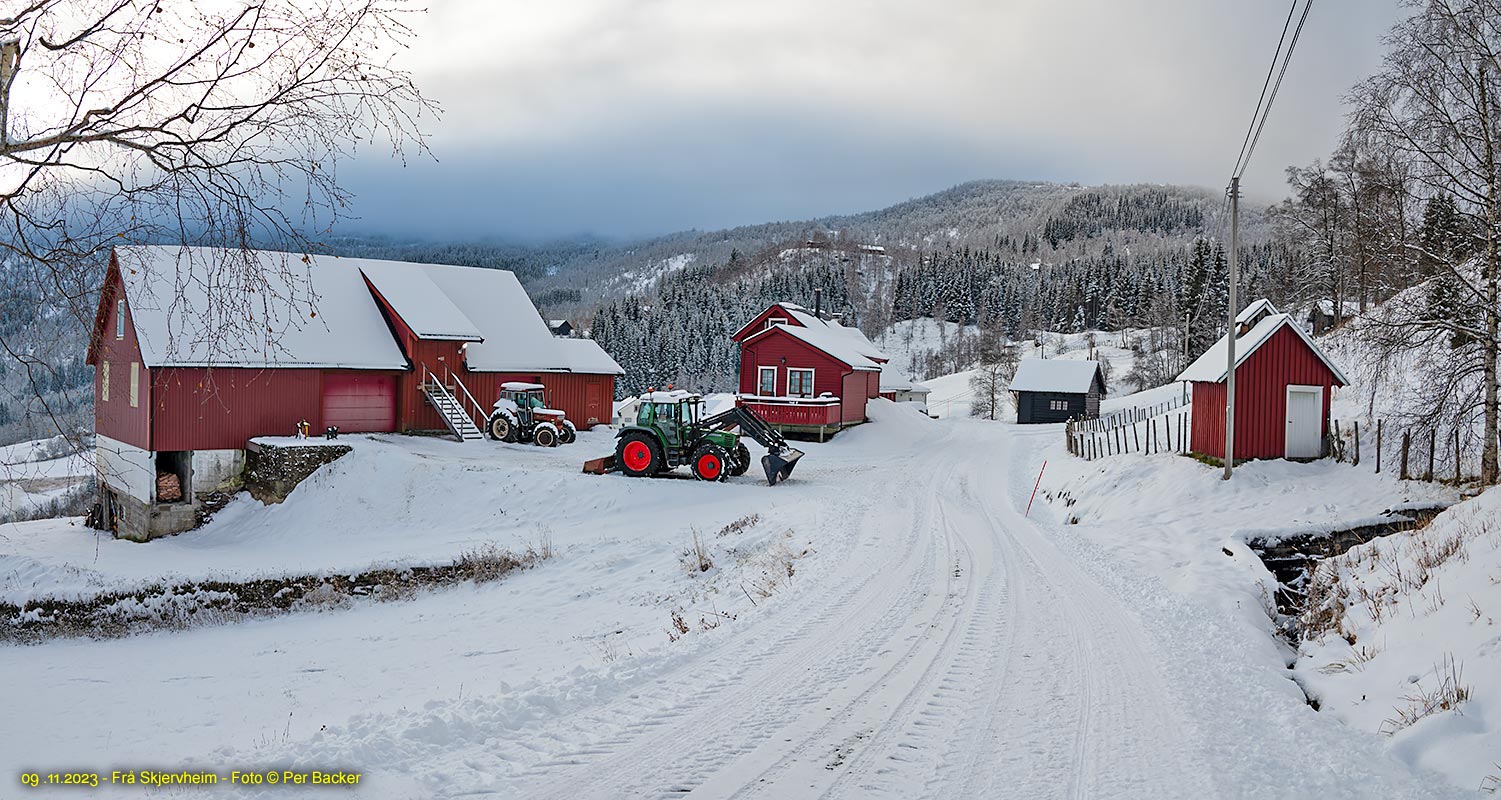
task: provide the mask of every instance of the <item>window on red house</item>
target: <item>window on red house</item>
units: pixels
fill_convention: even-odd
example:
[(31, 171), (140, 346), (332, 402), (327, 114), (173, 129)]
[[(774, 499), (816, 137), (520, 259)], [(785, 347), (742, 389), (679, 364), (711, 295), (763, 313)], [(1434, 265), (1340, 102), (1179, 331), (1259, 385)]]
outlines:
[(788, 368), (788, 382), (787, 395), (797, 397), (813, 397), (814, 369), (796, 369)]

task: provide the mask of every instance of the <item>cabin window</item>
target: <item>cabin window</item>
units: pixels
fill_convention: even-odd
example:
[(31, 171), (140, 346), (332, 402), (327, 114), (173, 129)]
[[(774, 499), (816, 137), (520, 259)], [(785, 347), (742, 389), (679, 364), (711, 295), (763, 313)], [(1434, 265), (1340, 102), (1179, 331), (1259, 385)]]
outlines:
[(794, 397), (813, 397), (814, 369), (800, 369), (788, 368), (788, 375), (787, 395)]
[(758, 381), (757, 394), (761, 396), (774, 396), (776, 393), (776, 367), (760, 367)]
[(117, 299), (116, 320), (116, 339), (124, 339), (125, 323), (125, 299)]
[(139, 362), (131, 362), (130, 367), (129, 402), (132, 408), (139, 407), (139, 388), (140, 366)]
[(779, 325), (784, 326), (788, 324), (788, 319), (781, 317), (772, 317), (767, 320), (766, 326), (768, 329), (774, 326)]
[(1069, 402), (1066, 400), (1060, 400), (1054, 399), (1049, 401), (1049, 408), (1053, 411), (1069, 411)]
[(100, 379), (101, 385), (101, 402), (108, 402), (110, 398), (110, 362), (106, 360), (101, 362), (101, 375)]

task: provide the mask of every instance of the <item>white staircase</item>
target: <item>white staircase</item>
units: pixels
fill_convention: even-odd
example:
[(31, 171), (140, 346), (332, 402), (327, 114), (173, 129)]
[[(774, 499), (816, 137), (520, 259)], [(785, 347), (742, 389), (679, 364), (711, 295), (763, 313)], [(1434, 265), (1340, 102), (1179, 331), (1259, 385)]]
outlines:
[(449, 430), (462, 442), (483, 439), (483, 433), (478, 426), (476, 419), (455, 394), (454, 388), (463, 393), (478, 412), (478, 407), (469, 396), (467, 390), (457, 380), (456, 376), (449, 375), (454, 384), (453, 388), (438, 379), (431, 373), (426, 373), (422, 385), (423, 394), (444, 421)]

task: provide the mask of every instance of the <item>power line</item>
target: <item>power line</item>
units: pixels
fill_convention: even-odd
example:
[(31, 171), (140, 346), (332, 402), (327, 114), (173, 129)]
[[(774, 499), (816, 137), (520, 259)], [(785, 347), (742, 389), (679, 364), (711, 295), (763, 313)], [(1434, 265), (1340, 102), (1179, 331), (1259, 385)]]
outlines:
[(1247, 148), (1251, 139), (1274, 73), (1293, 17), (1296, 11), (1299, 0), (1293, 0), (1273, 57), (1269, 65), (1268, 72), (1249, 126), (1231, 175), (1240, 174), (1242, 162), (1245, 158)]
[(1271, 108), (1285, 77), (1291, 58), (1312, 6), (1313, 0), (1306, 0), (1303, 12), (1283, 59), (1276, 83), (1272, 86), (1272, 90), (1253, 138), (1235, 177), (1240, 177), (1248, 165), (1258, 143)]

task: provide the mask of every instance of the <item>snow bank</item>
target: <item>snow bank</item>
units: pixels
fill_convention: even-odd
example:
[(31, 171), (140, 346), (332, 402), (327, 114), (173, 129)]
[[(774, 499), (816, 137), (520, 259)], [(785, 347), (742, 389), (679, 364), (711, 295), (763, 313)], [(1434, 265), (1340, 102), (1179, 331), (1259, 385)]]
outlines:
[(1501, 776), (1501, 712), (1501, 594), (1501, 491), (1492, 490), (1439, 516), (1427, 527), (1374, 540), (1322, 564), (1314, 580), (1316, 603), (1304, 620), (1317, 630), (1301, 643), (1295, 670), (1325, 711), (1363, 730), (1390, 736), (1392, 752), (1415, 766), (1441, 773), (1459, 787), (1481, 787), (1490, 776)]

